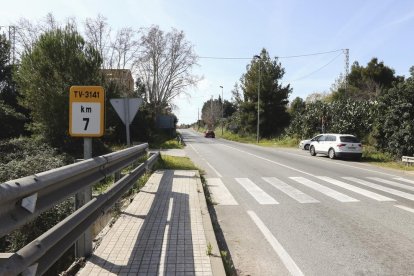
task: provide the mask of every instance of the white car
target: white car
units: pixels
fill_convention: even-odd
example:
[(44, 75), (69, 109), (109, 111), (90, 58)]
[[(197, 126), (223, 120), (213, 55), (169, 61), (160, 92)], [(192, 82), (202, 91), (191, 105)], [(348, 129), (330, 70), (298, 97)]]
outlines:
[(309, 147), (312, 141), (316, 141), (314, 140), (318, 138), (323, 135), (320, 135), (322, 134), (318, 135), (310, 139), (300, 141), (299, 146), (299, 148), (305, 150), (309, 150)]
[(351, 158), (359, 160), (362, 155), (362, 145), (358, 138), (353, 135), (345, 134), (324, 134), (311, 142), (309, 151), (310, 151), (311, 156), (315, 156), (317, 154), (322, 154), (327, 155), (330, 159), (339, 158)]

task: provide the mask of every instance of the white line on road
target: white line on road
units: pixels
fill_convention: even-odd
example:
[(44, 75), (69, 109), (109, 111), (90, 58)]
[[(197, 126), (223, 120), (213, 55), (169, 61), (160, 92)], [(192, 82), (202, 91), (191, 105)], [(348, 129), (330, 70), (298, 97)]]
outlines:
[(249, 179), (247, 178), (236, 178), (235, 180), (243, 186), (255, 199), (255, 200), (261, 204), (278, 204), (278, 202), (259, 187)]
[(414, 209), (401, 205), (393, 205), (396, 207), (412, 213), (414, 213)]
[(376, 181), (393, 186), (409, 190), (414, 191), (414, 187), (412, 186), (403, 184), (388, 180), (375, 177), (366, 177), (369, 179)]
[(207, 165), (217, 174), (217, 176), (221, 178), (222, 176), (210, 163), (206, 161)]
[(338, 180), (333, 179), (329, 177), (323, 176), (314, 176), (320, 179), (330, 183), (337, 186), (354, 192), (373, 199), (379, 201), (395, 201), (395, 200), (373, 192), (354, 186)]
[[(278, 165), (281, 166), (288, 168), (292, 170), (312, 176), (311, 174), (297, 169), (283, 164), (269, 159), (265, 158), (259, 156), (227, 145), (221, 143), (217, 143), (219, 144), (229, 148), (231, 148), (247, 154), (258, 158)], [(392, 176), (394, 177), (395, 175), (378, 171), (370, 169), (362, 168), (359, 166), (354, 166), (346, 164), (336, 162), (332, 162), (332, 160), (317, 159), (319, 160), (317, 161), (333, 163), (338, 165), (357, 169), (376, 173), (377, 174), (381, 174), (385, 175)], [(300, 157), (305, 157), (303, 155), (286, 152), (283, 153)], [(310, 158), (315, 159), (315, 157), (307, 156), (306, 155), (306, 158)], [(365, 166), (367, 165), (363, 163), (359, 165), (363, 165)]]
[(301, 203), (318, 203), (319, 201), (306, 194), (295, 188), (278, 179), (274, 177), (262, 177), (263, 180), (267, 182), (274, 187), (278, 189), (292, 198)]
[(197, 154), (201, 156), (199, 152), (198, 153), (198, 149), (197, 151), (190, 143), (189, 145)]
[(300, 170), (297, 169), (283, 164), (266, 158), (250, 153), (233, 147), (227, 145), (221, 144), (222, 145), (241, 152), (255, 157), (261, 159), (275, 164), (301, 173), (304, 174), (311, 176), (313, 176), (313, 175), (304, 171)]
[(397, 177), (393, 179), (408, 183), (413, 184), (414, 184), (414, 181), (413, 180), (409, 180), (401, 177)]
[(214, 203), (216, 203), (219, 205), (238, 205), (237, 201), (234, 198), (229, 191), (220, 178), (208, 178), (207, 181), (208, 188), (212, 197)]
[(371, 182), (356, 178), (352, 177), (341, 177), (344, 179), (352, 181), (369, 187), (386, 192), (404, 198), (414, 201), (414, 195), (404, 192), (390, 188), (381, 186), (382, 185), (375, 184)]
[(273, 235), (271, 232), (254, 212), (250, 210), (247, 211), (248, 214), (262, 233), (280, 258), (283, 263), (292, 276), (297, 276), (304, 275), (303, 273), (294, 261), (279, 242)]
[(322, 185), (315, 182), (302, 177), (289, 177), (292, 179), (310, 188), (320, 192), (324, 194), (341, 202), (357, 202), (360, 200), (355, 199), (344, 194)]

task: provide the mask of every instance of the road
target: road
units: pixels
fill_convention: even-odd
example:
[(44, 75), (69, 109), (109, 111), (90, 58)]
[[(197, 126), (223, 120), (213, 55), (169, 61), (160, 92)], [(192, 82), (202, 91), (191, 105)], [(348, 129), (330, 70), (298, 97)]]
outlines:
[(239, 275), (414, 275), (414, 177), (407, 173), (384, 169), (353, 161), (333, 160), (322, 156), (312, 157), (305, 151), (297, 149), (267, 148), (232, 142), (226, 140), (205, 138), (193, 130), (181, 130), (182, 135), (187, 145), (186, 153), (196, 164), (205, 171), (209, 189), (216, 204), (214, 208), (232, 258)]

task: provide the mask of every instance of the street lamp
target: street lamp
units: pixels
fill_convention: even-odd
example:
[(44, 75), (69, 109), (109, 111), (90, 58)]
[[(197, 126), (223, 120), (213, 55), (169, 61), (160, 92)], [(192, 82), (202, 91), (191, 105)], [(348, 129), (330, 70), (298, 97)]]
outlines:
[(253, 57), (259, 59), (259, 74), (258, 89), (258, 93), (257, 110), (257, 143), (259, 143), (259, 130), (260, 112), (260, 90), (261, 72), (261, 57), (258, 55), (256, 55)]
[(224, 105), (223, 90), (223, 86), (220, 86), (220, 87), (222, 90), (222, 114), (221, 118), (222, 124), (222, 136), (223, 134), (223, 130), (224, 120), (223, 122), (224, 118)]

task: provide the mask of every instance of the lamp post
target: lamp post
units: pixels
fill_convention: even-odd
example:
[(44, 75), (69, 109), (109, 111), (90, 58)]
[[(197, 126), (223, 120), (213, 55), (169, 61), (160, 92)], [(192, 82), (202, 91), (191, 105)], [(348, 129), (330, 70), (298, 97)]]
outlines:
[(210, 109), (211, 123), (210, 129), (213, 129), (214, 125), (214, 121), (213, 110), (213, 95), (211, 95), (210, 105)]
[(223, 134), (223, 130), (224, 120), (223, 122), (224, 118), (224, 105), (223, 90), (223, 86), (220, 86), (220, 87), (222, 90), (222, 114), (221, 118), (222, 124), (222, 136)]
[(258, 93), (257, 110), (257, 143), (259, 143), (259, 130), (260, 112), (260, 90), (261, 72), (261, 57), (258, 55), (256, 55), (253, 57), (259, 59), (259, 74), (258, 89)]

